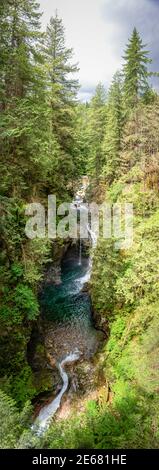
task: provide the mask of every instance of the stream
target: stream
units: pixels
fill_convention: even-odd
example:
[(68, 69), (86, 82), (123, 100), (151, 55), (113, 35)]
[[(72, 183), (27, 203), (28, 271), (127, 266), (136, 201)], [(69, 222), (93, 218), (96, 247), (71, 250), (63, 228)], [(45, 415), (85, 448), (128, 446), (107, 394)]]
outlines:
[[(46, 280), (40, 298), (42, 314), (47, 324), (45, 339), (45, 345), (48, 352), (53, 355), (62, 380), (62, 388), (55, 398), (41, 409), (35, 422), (39, 433), (43, 432), (48, 426), (52, 418), (60, 407), (62, 398), (68, 389), (69, 385), (69, 376), (65, 369), (66, 365), (82, 360), (90, 360), (98, 349), (99, 343), (99, 338), (98, 333), (93, 324), (91, 302), (90, 296), (85, 286), (90, 279), (92, 263), (91, 257), (86, 256), (81, 239), (79, 243), (69, 248), (61, 264), (61, 282), (57, 285), (51, 283)], [(96, 237), (87, 226), (92, 246), (96, 245)]]

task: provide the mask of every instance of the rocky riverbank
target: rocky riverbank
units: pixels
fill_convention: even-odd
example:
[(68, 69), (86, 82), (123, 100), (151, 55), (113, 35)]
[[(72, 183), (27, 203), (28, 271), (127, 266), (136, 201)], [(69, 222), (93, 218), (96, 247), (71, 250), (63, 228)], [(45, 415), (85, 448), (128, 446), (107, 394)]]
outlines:
[(61, 261), (56, 265), (57, 271), (50, 266), (48, 269), (40, 294), (41, 311), (42, 313), (38, 328), (32, 336), (30, 355), (30, 362), (34, 373), (37, 391), (39, 389), (39, 394), (36, 400), (35, 415), (37, 415), (42, 407), (52, 401), (62, 388), (62, 382), (57, 365), (71, 352), (76, 350), (80, 351), (80, 357), (77, 364), (66, 364), (69, 378), (69, 390), (67, 397), (63, 397), (62, 404), (68, 399), (71, 402), (82, 396), (95, 388), (97, 382), (96, 377), (97, 373), (94, 359), (97, 352), (103, 343), (104, 336), (103, 332), (97, 330), (92, 317), (92, 309), (87, 280), (89, 269), (89, 259), (86, 255), (86, 250), (82, 249), (82, 264), (80, 267), (78, 262), (79, 252), (79, 246), (74, 244), (67, 249)]

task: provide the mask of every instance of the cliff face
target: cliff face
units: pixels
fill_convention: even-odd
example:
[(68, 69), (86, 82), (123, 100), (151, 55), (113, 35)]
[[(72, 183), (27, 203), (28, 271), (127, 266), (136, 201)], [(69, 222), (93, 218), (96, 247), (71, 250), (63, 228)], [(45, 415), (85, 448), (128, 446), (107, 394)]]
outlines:
[[(4, 221), (3, 228), (3, 235), (1, 246), (2, 269), (0, 275), (0, 287), (1, 291), (0, 312), (1, 331), (0, 346), (1, 351), (0, 358), (0, 366), (1, 371), (0, 382), (1, 387), (11, 395), (17, 402), (20, 407), (25, 403), (27, 399), (31, 399), (38, 394), (47, 390), (55, 390), (57, 383), (57, 372), (55, 367), (55, 377), (54, 384), (52, 379), (53, 375), (47, 366), (47, 360), (44, 345), (42, 328), (40, 316), (40, 308), (38, 300), (38, 293), (43, 284), (43, 279), (45, 276), (45, 266), (47, 266), (47, 275), (50, 276), (50, 282), (60, 283), (60, 266), (61, 260), (71, 241), (51, 243), (49, 240), (30, 240), (25, 237), (25, 224), (24, 211), (22, 207), (22, 201), (12, 201), (14, 204), (5, 199), (1, 204), (1, 216)], [(48, 270), (48, 263), (52, 267)], [(35, 353), (35, 362), (33, 357)]]

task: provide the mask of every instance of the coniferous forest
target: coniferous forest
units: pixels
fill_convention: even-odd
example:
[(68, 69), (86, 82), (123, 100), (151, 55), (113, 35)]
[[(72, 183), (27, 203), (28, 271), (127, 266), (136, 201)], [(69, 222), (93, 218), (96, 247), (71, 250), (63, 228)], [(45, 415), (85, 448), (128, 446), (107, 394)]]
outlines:
[[(0, 136), (0, 366), (0, 449), (7, 449), (62, 449), (129, 449), (159, 448), (159, 238), (159, 95), (152, 85), (154, 75), (151, 54), (138, 30), (134, 28), (121, 54), (123, 65), (113, 76), (109, 89), (102, 82), (98, 83), (91, 100), (85, 103), (79, 100), (78, 64), (74, 60), (73, 50), (67, 46), (64, 22), (56, 11), (45, 31), (41, 30), (41, 12), (36, 0), (1, 0), (0, 7)], [(129, 248), (116, 249), (113, 239), (105, 239), (100, 234), (94, 250), (87, 244), (83, 248), (86, 259), (91, 251), (92, 263), (90, 279), (83, 290), (82, 303), (88, 290), (94, 327), (100, 336), (99, 345), (90, 358), (81, 359), (71, 366), (67, 365), (70, 387), (63, 397), (60, 408), (50, 422), (44, 433), (35, 432), (33, 424), (41, 408), (58, 394), (62, 386), (54, 359), (58, 358), (54, 328), (59, 332), (59, 347), (63, 354), (73, 352), (65, 349), (66, 338), (69, 334), (74, 345), (73, 327), (65, 336), (65, 324), (59, 327), (52, 322), (49, 331), (52, 339), (48, 351), (45, 336), (47, 328), (43, 295), (48, 272), (56, 273), (68, 251), (77, 248), (67, 239), (51, 239), (46, 236), (29, 240), (25, 232), (27, 218), (25, 208), (30, 203), (42, 204), (47, 211), (49, 195), (56, 195), (58, 205), (66, 201), (71, 203), (84, 175), (90, 179), (85, 195), (86, 201), (114, 205), (129, 203), (133, 204), (133, 243)], [(51, 304), (55, 314), (61, 302), (54, 303), (54, 287), (51, 283), (52, 297)], [(78, 304), (74, 301), (74, 307), (78, 311)]]

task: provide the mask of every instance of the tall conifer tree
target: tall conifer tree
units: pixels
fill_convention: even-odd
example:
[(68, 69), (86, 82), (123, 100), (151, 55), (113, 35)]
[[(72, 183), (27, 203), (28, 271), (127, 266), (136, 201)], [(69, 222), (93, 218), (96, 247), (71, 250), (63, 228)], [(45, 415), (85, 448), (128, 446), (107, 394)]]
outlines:
[(120, 161), (120, 157), (121, 141), (123, 121), (123, 115), (122, 92), (122, 86), (121, 75), (118, 71), (114, 77), (112, 84), (110, 88), (108, 99), (107, 123), (103, 145), (104, 163), (103, 170), (103, 174), (106, 178), (107, 182), (111, 184), (118, 174)]
[(101, 176), (101, 174), (103, 163), (103, 159), (102, 146), (104, 135), (105, 130), (106, 114), (106, 92), (104, 86), (100, 82), (96, 88), (95, 93), (90, 103), (88, 110), (88, 116), (89, 120), (88, 127), (89, 154), (88, 159), (88, 170), (89, 174), (97, 179)]
[(36, 184), (38, 179), (42, 180), (46, 175), (50, 151), (49, 136), (49, 122), (48, 111), (45, 98), (45, 89), (44, 74), (42, 68), (41, 43), (42, 35), (40, 31), (40, 21), (39, 4), (34, 0), (8, 0), (1, 5), (1, 23), (2, 27), (1, 38), (1, 47), (2, 57), (0, 73), (0, 103), (2, 114), (1, 151), (2, 155), (0, 169), (1, 174), (3, 177), (1, 186), (3, 194), (20, 196), (26, 192), (28, 194)]
[(52, 112), (52, 130), (56, 137), (60, 148), (60, 157), (57, 163), (60, 172), (65, 183), (69, 178), (74, 176), (76, 168), (76, 164), (74, 156), (75, 136), (75, 123), (76, 115), (77, 93), (79, 87), (77, 79), (72, 77), (78, 72), (77, 64), (72, 65), (73, 50), (66, 47), (65, 40), (65, 31), (62, 21), (56, 12), (56, 16), (51, 18), (50, 23), (47, 28), (46, 37), (46, 46), (45, 50), (48, 72), (49, 98)]
[(147, 66), (152, 61), (148, 57), (148, 52), (143, 44), (138, 31), (134, 28), (131, 38), (130, 38), (123, 58), (125, 62), (123, 67), (124, 79), (124, 89), (126, 105), (130, 108), (135, 106), (138, 102), (138, 98), (143, 95), (148, 93), (149, 86), (148, 81), (148, 77), (149, 75)]

